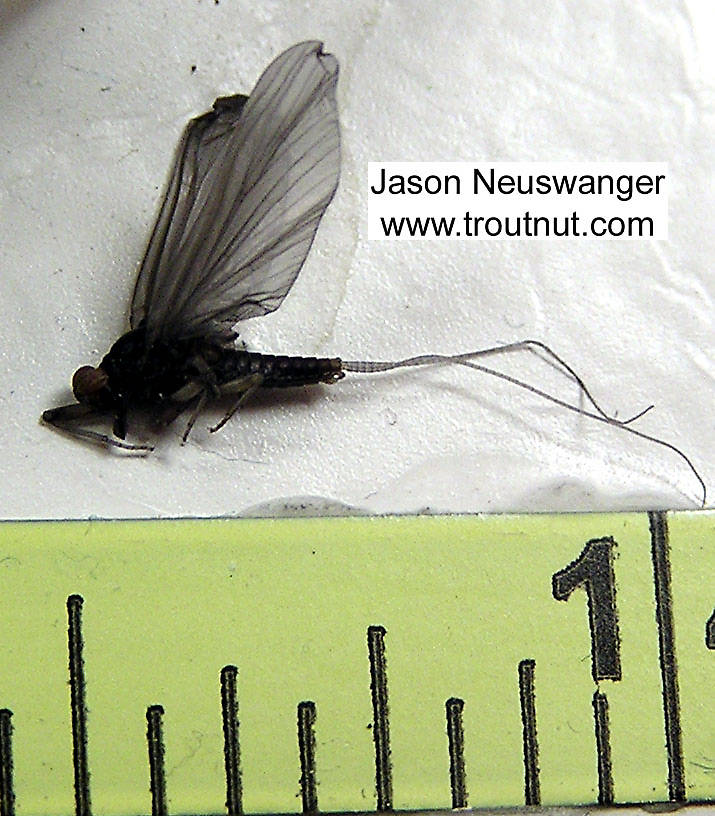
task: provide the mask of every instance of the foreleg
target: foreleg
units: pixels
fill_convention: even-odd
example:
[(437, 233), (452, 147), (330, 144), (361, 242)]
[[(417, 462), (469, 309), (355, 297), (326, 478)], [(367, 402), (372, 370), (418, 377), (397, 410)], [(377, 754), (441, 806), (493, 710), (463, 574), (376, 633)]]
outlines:
[(75, 403), (44, 411), (41, 420), (60, 431), (77, 438), (88, 440), (107, 447), (115, 447), (126, 450), (145, 452), (150, 452), (155, 448), (147, 445), (136, 445), (117, 440), (105, 434), (88, 429), (74, 426), (75, 421), (86, 419), (91, 419), (106, 416), (106, 412), (99, 412), (90, 406)]

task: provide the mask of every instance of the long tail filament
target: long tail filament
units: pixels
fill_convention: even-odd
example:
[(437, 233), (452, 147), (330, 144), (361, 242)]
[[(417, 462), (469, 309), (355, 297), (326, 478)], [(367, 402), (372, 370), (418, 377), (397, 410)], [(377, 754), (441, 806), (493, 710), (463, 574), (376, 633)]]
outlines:
[[(641, 438), (666, 448), (677, 454), (687, 465), (699, 483), (702, 489), (702, 505), (706, 503), (707, 491), (705, 482), (689, 457), (676, 446), (666, 441), (633, 428), (629, 425), (643, 416), (654, 407), (651, 405), (625, 420), (621, 420), (606, 413), (597, 402), (584, 382), (574, 369), (563, 360), (544, 343), (534, 340), (524, 340), (517, 342), (456, 355), (427, 354), (396, 361), (342, 361), (342, 369), (348, 372), (362, 374), (380, 373), (402, 368), (428, 365), (457, 364), (482, 372), (506, 381), (573, 412), (621, 429)], [(568, 402), (507, 374), (472, 361), (477, 358), (524, 350), (545, 354), (561, 370), (578, 385), (579, 389), (594, 410), (590, 411)]]

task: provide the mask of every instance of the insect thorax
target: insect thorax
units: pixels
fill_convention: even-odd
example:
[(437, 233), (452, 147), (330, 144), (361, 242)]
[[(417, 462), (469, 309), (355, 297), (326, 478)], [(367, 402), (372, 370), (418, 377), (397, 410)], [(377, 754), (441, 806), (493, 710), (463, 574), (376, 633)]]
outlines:
[(197, 346), (206, 345), (193, 339), (176, 341), (169, 343), (161, 342), (148, 345), (145, 329), (141, 327), (125, 334), (116, 341), (102, 361), (101, 368), (108, 374), (110, 390), (115, 398), (129, 404), (151, 403), (165, 399), (177, 391), (194, 378), (197, 356), (204, 358)]

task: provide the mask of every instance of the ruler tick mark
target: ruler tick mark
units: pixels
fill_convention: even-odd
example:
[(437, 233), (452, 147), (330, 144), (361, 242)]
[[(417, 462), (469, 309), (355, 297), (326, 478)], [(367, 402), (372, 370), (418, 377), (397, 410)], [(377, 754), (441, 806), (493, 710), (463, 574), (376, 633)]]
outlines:
[(389, 716), (386, 663), (384, 639), (387, 630), (381, 626), (369, 626), (368, 631), (368, 644), (373, 712), (373, 735), (375, 751), (377, 811), (391, 811), (393, 807), (392, 772), (390, 749)]
[(670, 801), (682, 802), (686, 800), (686, 793), (680, 717), (680, 706), (675, 646), (667, 517), (666, 512), (659, 511), (649, 513), (657, 621), (666, 743), (668, 763), (668, 784)]
[(150, 775), (150, 786), (152, 801), (152, 816), (167, 816), (167, 808), (166, 785), (164, 763), (164, 747), (162, 721), (164, 710), (161, 705), (152, 705), (147, 708), (146, 717), (148, 726), (147, 735)]
[(611, 806), (614, 802), (614, 790), (611, 759), (610, 730), (608, 700), (604, 693), (595, 691), (592, 702), (594, 714), (596, 745), (597, 749), (599, 795), (598, 803), (602, 806)]
[(91, 816), (91, 805), (87, 751), (87, 719), (86, 692), (83, 654), (82, 615), (83, 597), (74, 593), (67, 598), (68, 626), (68, 639), (73, 755), (75, 802), (75, 816)]
[(240, 816), (242, 812), (242, 782), (241, 777), (237, 686), (238, 670), (236, 666), (228, 665), (223, 667), (220, 674), (221, 704), (224, 741), (224, 752), (226, 783), (226, 804), (228, 816)]
[(523, 746), (525, 777), (525, 805), (540, 805), (540, 789), (539, 774), (534, 681), (535, 663), (534, 659), (524, 659), (519, 664), (519, 687), (522, 723), (523, 729)]
[(306, 814), (318, 812), (318, 806), (316, 776), (315, 738), (314, 727), (316, 719), (316, 704), (311, 701), (303, 701), (298, 704), (297, 714), (298, 738), (301, 769), (301, 777), (300, 781), (302, 804), (302, 812)]
[(12, 734), (12, 712), (8, 709), (0, 709), (0, 816), (14, 816), (14, 807), (15, 801), (13, 781)]
[(468, 794), (466, 784), (466, 778), (464, 754), (464, 743), (463, 716), (464, 701), (458, 698), (449, 698), (445, 703), (446, 710), (447, 730), (449, 746), (450, 770), (450, 780), (452, 800), (452, 808), (466, 808), (468, 804)]

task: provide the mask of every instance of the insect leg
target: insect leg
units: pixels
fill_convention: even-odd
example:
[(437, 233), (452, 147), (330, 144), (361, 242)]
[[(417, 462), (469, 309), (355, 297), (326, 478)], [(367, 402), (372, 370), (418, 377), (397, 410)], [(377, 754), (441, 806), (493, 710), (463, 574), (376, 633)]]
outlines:
[(161, 418), (167, 426), (177, 418), (179, 414), (191, 407), (192, 411), (182, 437), (182, 443), (186, 442), (199, 415), (210, 398), (216, 399), (221, 396), (222, 390), (219, 386), (214, 372), (204, 358), (196, 354), (189, 362), (194, 371), (190, 380), (167, 400), (167, 407)]
[(205, 406), (209, 396), (209, 390), (205, 389), (199, 395), (195, 402), (195, 406), (187, 423), (182, 439), (182, 444), (186, 442), (195, 423), (200, 413)]
[(200, 382), (204, 390), (208, 391), (216, 399), (221, 395), (221, 391), (218, 385), (215, 373), (205, 359), (199, 355), (195, 355), (190, 361), (198, 376), (193, 378), (189, 386), (196, 386), (197, 382)]
[(122, 403), (117, 412), (114, 421), (112, 431), (115, 436), (122, 440), (126, 439), (127, 429), (127, 413), (126, 406)]
[(99, 414), (90, 406), (77, 403), (70, 404), (51, 409), (45, 410), (41, 417), (42, 421), (55, 427), (60, 428), (66, 423), (89, 416), (95, 416)]
[(154, 419), (159, 427), (167, 427), (173, 423), (179, 416), (193, 406), (198, 402), (199, 397), (198, 395), (191, 398), (183, 400), (178, 400), (174, 399), (168, 400), (161, 404), (161, 410), (156, 413)]
[(221, 429), (231, 418), (238, 410), (248, 397), (258, 389), (263, 382), (263, 376), (259, 374), (253, 374), (228, 383), (223, 386), (224, 393), (238, 393), (238, 398), (233, 405), (217, 425), (209, 428), (210, 432), (214, 433)]
[(87, 428), (73, 427), (73, 422), (85, 418), (93, 418), (105, 415), (89, 406), (76, 403), (75, 403), (44, 411), (41, 417), (43, 421), (60, 431), (76, 438), (85, 439), (105, 446), (118, 448), (133, 451), (150, 452), (155, 448), (147, 445), (135, 445), (114, 439), (105, 434), (93, 431)]

